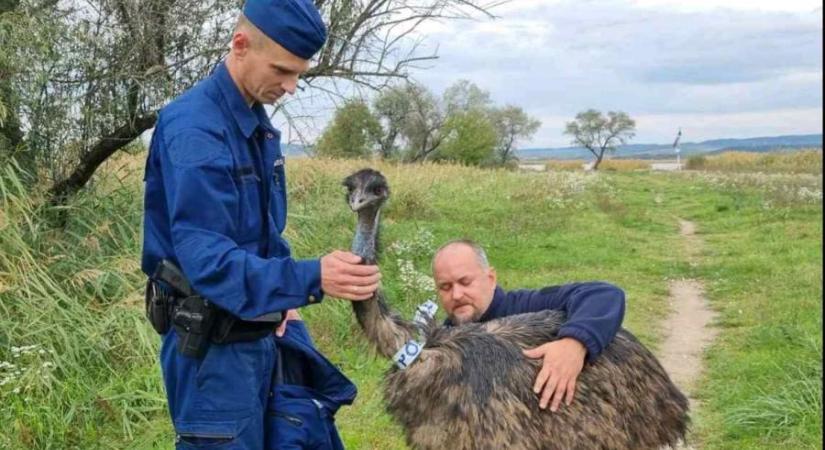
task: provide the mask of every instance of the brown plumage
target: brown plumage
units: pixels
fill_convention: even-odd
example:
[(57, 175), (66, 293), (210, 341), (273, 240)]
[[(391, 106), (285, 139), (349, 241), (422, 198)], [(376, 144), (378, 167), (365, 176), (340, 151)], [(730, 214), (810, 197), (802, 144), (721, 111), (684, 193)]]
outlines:
[[(394, 366), (386, 373), (384, 395), (388, 412), (403, 426), (409, 445), (416, 449), (496, 450), (655, 449), (675, 444), (684, 439), (689, 420), (687, 399), (675, 386), (654, 356), (629, 332), (622, 329), (613, 341), (593, 363), (587, 363), (578, 378), (575, 398), (571, 406), (562, 406), (556, 413), (540, 409), (532, 387), (541, 362), (523, 357), (522, 351), (556, 339), (565, 316), (557, 310), (511, 316), (483, 323), (475, 323), (454, 327), (439, 326), (432, 321), (421, 331), (426, 338), (424, 349), (416, 361), (404, 371)], [(389, 194), (386, 179), (377, 171), (364, 169), (346, 178), (348, 204), (358, 215), (358, 225), (352, 249), (369, 263), (375, 262), (380, 209)], [(407, 341), (418, 337), (416, 325), (403, 320), (388, 308), (382, 292), (378, 291), (372, 300), (353, 303), (355, 314), (366, 335), (382, 356), (391, 357)]]

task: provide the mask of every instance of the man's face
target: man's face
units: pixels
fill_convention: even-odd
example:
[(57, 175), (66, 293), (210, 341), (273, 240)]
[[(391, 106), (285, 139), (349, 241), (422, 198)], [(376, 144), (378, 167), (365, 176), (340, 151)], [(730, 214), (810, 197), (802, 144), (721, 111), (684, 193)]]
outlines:
[(433, 263), (433, 274), (438, 294), (451, 322), (456, 325), (476, 321), (484, 314), (491, 302), (496, 288), (496, 275), (494, 269), (482, 267), (473, 249), (467, 245), (458, 243), (442, 249), (436, 256)]
[(240, 81), (244, 92), (248, 100), (256, 101), (262, 104), (273, 104), (286, 93), (293, 94), (296, 90), (299, 76), (309, 68), (309, 61), (298, 57), (267, 37), (262, 35), (248, 37), (246, 44), (242, 40), (238, 49), (237, 35), (233, 40), (233, 50), (238, 56)]

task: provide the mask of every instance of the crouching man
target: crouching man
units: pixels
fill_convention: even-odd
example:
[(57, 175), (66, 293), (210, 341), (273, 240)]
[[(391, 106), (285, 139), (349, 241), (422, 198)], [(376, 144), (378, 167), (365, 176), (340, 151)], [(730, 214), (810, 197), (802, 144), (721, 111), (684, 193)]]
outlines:
[(471, 322), (484, 322), (510, 315), (547, 310), (560, 310), (566, 314), (567, 321), (558, 332), (559, 339), (524, 351), (525, 356), (532, 358), (543, 358), (543, 363), (533, 387), (534, 392), (541, 397), (539, 403), (542, 410), (549, 405), (552, 412), (557, 411), (563, 400), (568, 406), (573, 400), (577, 379), (586, 361), (593, 361), (613, 339), (621, 326), (625, 309), (625, 298), (623, 290), (604, 282), (574, 283), (535, 290), (522, 290), (506, 291), (497, 285), (496, 271), (489, 264), (484, 250), (475, 242), (468, 240), (454, 240), (445, 244), (437, 250), (432, 263), (433, 276), (441, 303), (448, 315), (447, 324), (453, 326)]

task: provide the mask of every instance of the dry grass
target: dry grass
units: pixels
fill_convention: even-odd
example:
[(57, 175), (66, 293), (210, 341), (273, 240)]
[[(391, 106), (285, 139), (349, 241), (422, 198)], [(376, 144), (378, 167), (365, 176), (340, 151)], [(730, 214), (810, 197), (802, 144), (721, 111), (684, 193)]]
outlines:
[(686, 167), (692, 170), (731, 172), (756, 172), (779, 173), (799, 173), (822, 174), (822, 149), (811, 149), (785, 153), (756, 153), (733, 151), (711, 156), (700, 155), (689, 158)]
[[(613, 159), (609, 160), (603, 160), (599, 166), (598, 170), (614, 172), (624, 172), (650, 169), (650, 161), (644, 160), (622, 159)], [(593, 161), (577, 160), (571, 160), (567, 161), (548, 161), (546, 164), (546, 170), (565, 171), (575, 171), (584, 170), (584, 166)]]
[(548, 161), (545, 166), (547, 171), (574, 171), (583, 170), (583, 166), (586, 162), (582, 160), (560, 160), (558, 161)]
[(644, 160), (621, 159), (604, 160), (599, 167), (599, 170), (621, 172), (643, 170), (649, 170), (651, 167), (650, 161)]

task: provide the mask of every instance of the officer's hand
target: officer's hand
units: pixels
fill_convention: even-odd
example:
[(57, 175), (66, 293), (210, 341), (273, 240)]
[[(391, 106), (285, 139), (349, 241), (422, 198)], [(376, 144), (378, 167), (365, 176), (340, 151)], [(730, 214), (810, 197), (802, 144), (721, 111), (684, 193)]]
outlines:
[(373, 265), (361, 265), (362, 258), (350, 252), (335, 251), (321, 258), (321, 286), (324, 293), (331, 296), (356, 301), (366, 300), (372, 297), (378, 286), (381, 275), (377, 266)]
[(298, 320), (298, 321), (302, 320), (297, 310), (295, 309), (288, 309), (283, 321), (277, 328), (275, 332), (277, 337), (282, 337), (286, 330), (287, 322), (291, 320)]
[(536, 379), (533, 390), (537, 395), (541, 395), (539, 405), (541, 409), (546, 409), (548, 402), (552, 401), (550, 410), (556, 412), (563, 398), (568, 406), (572, 403), (577, 378), (582, 370), (587, 351), (583, 344), (572, 338), (562, 338), (562, 339), (544, 344), (536, 348), (524, 350), (524, 355), (531, 359), (543, 358), (542, 367)]

